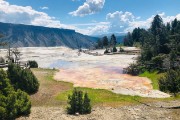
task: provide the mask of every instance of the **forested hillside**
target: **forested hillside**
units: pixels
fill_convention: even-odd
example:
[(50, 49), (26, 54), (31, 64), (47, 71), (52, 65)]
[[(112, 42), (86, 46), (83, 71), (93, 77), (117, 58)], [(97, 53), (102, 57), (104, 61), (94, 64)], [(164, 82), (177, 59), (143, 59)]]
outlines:
[(177, 93), (180, 91), (180, 76), (179, 78), (180, 72), (180, 22), (176, 19), (175, 19), (170, 23), (164, 24), (162, 18), (158, 15), (156, 15), (149, 29), (146, 30), (141, 28), (135, 28), (132, 33), (128, 33), (124, 40), (124, 44), (125, 46), (129, 46), (138, 45), (141, 49), (141, 55), (138, 60), (137, 64), (135, 66), (134, 64), (129, 67), (129, 73), (136, 75), (143, 72), (147, 70), (149, 71), (153, 71), (166, 72), (164, 77), (161, 78), (159, 82), (159, 86), (161, 90), (170, 92)]

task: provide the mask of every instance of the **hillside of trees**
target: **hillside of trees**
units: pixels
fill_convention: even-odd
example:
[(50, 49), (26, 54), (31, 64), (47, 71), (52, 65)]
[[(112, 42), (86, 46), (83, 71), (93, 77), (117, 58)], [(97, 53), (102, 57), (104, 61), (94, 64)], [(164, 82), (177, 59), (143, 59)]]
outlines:
[(141, 49), (141, 54), (139, 58), (138, 59), (137, 64), (134, 64), (129, 67), (128, 70), (130, 74), (136, 75), (143, 72), (147, 70), (150, 71), (154, 71), (165, 72), (165, 76), (159, 80), (159, 82), (160, 90), (169, 92), (176, 93), (180, 92), (180, 79), (179, 75), (180, 67), (180, 22), (176, 19), (175, 19), (170, 23), (164, 24), (162, 18), (158, 15), (156, 15), (149, 29), (135, 28), (132, 33), (129, 32), (126, 36), (124, 40), (124, 45), (127, 46), (136, 46), (138, 45)]

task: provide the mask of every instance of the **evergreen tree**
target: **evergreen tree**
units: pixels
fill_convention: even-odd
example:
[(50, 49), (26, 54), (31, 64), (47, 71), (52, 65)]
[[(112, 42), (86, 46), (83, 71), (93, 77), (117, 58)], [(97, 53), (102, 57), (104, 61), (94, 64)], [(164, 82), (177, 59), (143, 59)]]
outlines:
[(129, 31), (128, 33), (127, 38), (127, 45), (129, 46), (133, 46), (133, 42), (132, 35)]
[(176, 60), (178, 59), (178, 56), (175, 50), (172, 50), (169, 55), (170, 67), (170, 69), (175, 69), (176, 65), (175, 67)]
[(140, 42), (141, 34), (141, 32), (144, 30), (139, 28), (139, 27), (137, 28), (135, 28), (132, 33), (132, 36), (133, 42)]
[(123, 42), (124, 46), (128, 46), (128, 40), (126, 35), (123, 40)]
[(73, 90), (73, 94), (68, 96), (68, 101), (69, 107), (68, 105), (67, 110), (68, 114), (77, 114), (75, 113), (84, 114), (89, 114), (91, 111), (90, 99), (88, 97), (87, 93), (85, 93), (85, 96), (82, 91), (79, 91), (75, 89)]
[(113, 52), (117, 52), (117, 48), (115, 47), (113, 47)]
[(154, 18), (150, 29), (152, 33), (154, 36), (159, 35), (159, 33), (160, 31), (163, 26), (163, 22), (162, 18), (158, 15), (157, 14)]
[(27, 115), (30, 114), (31, 103), (29, 98), (28, 94), (20, 90), (15, 91), (13, 87), (10, 83), (9, 78), (8, 80), (6, 72), (0, 69), (0, 119), (3, 120), (12, 120), (19, 116), (23, 115)]
[(103, 44), (103, 46), (106, 47), (106, 50), (109, 44), (109, 42), (107, 36), (105, 36), (102, 38)]
[(117, 42), (116, 38), (114, 34), (112, 34), (111, 37), (110, 42), (110, 46), (112, 47), (116, 47), (114, 46), (118, 43)]
[(171, 26), (169, 22), (168, 22), (166, 26), (166, 28), (168, 32), (169, 34), (171, 30)]
[(90, 100), (87, 93), (86, 92), (84, 96), (83, 107), (83, 113), (89, 114), (90, 112), (91, 114), (91, 109)]
[(162, 18), (158, 15), (157, 14), (154, 18), (154, 19), (152, 23), (150, 30), (153, 35), (154, 41), (153, 47), (154, 53), (153, 51), (154, 55), (158, 55), (160, 53), (167, 53), (169, 52), (168, 48), (166, 44), (168, 41), (167, 36), (167, 34), (168, 36), (167, 31), (164, 24), (163, 25), (163, 21)]
[(83, 114), (83, 92), (81, 91), (76, 92), (78, 93), (77, 96), (77, 112), (78, 110), (80, 114)]
[(98, 48), (102, 49), (103, 47), (103, 43), (101, 39), (98, 39), (97, 44)]
[(171, 25), (172, 23), (172, 29), (171, 34), (175, 34), (176, 32), (176, 28), (178, 24), (177, 18), (175, 18), (174, 21), (172, 21)]
[(16, 90), (21, 89), (23, 91), (27, 92), (28, 94), (32, 94), (38, 91), (39, 85), (39, 83), (37, 79), (33, 73), (32, 73), (30, 69), (23, 69), (19, 67), (21, 66), (13, 64), (9, 64), (8, 67), (7, 74), (8, 72), (8, 78), (9, 78), (11, 83)]

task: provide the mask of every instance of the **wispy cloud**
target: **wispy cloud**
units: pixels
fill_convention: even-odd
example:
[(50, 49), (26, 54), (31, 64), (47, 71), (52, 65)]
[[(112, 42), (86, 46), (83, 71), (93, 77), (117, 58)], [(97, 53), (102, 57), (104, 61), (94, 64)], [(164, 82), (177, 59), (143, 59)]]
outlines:
[(77, 26), (90, 26), (103, 25), (109, 25), (109, 22), (93, 22), (91, 23), (84, 23), (72, 24), (70, 25)]
[(40, 9), (44, 10), (48, 10), (49, 8), (45, 6), (44, 7), (40, 7)]

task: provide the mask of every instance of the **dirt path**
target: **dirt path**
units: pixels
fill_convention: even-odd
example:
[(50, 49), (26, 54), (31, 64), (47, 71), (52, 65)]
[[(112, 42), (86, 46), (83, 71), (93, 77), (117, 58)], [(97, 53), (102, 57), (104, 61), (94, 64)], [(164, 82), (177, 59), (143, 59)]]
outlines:
[(117, 108), (105, 107), (97, 107), (93, 109), (92, 113), (88, 115), (76, 116), (67, 115), (65, 110), (64, 108), (54, 107), (34, 107), (32, 108), (32, 112), (29, 117), (22, 117), (16, 120), (179, 120), (180, 116), (180, 109), (170, 109), (160, 108), (160, 106), (171, 107), (180, 105), (180, 101), (172, 101), (170, 102), (163, 102), (153, 103), (149, 104), (155, 107), (149, 107), (145, 105), (129, 106), (121, 107)]

